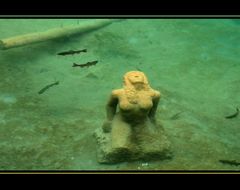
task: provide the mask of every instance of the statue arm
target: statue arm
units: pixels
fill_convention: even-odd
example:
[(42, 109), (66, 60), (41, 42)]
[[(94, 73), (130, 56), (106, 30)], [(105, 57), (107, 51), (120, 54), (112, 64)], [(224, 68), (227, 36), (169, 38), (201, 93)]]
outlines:
[(117, 109), (118, 99), (117, 93), (114, 91), (112, 91), (112, 93), (110, 97), (106, 106), (107, 118), (107, 120), (103, 123), (102, 128), (105, 133), (107, 133), (111, 131), (111, 124)]
[(158, 105), (160, 98), (160, 92), (156, 91), (155, 90), (155, 94), (152, 100), (153, 104), (153, 106), (150, 111), (148, 115), (151, 121), (155, 123), (155, 117)]
[(107, 118), (110, 121), (112, 121), (114, 116), (116, 113), (118, 101), (118, 97), (116, 91), (112, 91), (111, 95), (106, 106)]

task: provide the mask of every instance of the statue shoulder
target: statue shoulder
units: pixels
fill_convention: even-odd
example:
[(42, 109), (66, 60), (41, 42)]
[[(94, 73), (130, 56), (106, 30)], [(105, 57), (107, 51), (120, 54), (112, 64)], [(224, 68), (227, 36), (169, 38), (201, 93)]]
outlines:
[(160, 92), (156, 90), (152, 90), (152, 97), (155, 98), (160, 98), (161, 94)]
[(154, 89), (155, 95), (155, 97), (159, 98), (161, 95), (161, 93), (159, 91), (155, 90)]
[(113, 90), (111, 94), (113, 96), (111, 97), (116, 97), (116, 98), (123, 93), (123, 89), (115, 89), (117, 90)]

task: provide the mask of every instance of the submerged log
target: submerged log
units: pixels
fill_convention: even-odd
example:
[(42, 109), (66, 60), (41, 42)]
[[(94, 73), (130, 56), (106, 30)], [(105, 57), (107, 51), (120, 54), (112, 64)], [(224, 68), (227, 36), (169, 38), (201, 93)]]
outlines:
[(82, 22), (77, 25), (51, 29), (43, 32), (29, 33), (30, 34), (21, 35), (4, 39), (0, 40), (0, 50), (4, 50), (16, 47), (18, 47), (30, 44), (37, 43), (45, 41), (63, 37), (68, 37), (72, 35), (79, 34), (93, 30), (100, 28), (107, 25), (111, 24), (114, 20), (110, 19), (95, 19), (88, 21)]

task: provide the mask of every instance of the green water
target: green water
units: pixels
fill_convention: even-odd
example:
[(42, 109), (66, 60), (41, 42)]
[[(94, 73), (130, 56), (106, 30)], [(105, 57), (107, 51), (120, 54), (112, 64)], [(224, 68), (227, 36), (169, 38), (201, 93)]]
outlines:
[[(240, 163), (240, 120), (240, 116), (227, 120), (225, 116), (233, 114), (240, 105), (240, 64), (239, 59), (240, 45), (239, 20), (223, 19), (127, 19), (120, 22), (115, 22), (105, 27), (86, 33), (0, 51), (0, 170), (116, 170), (221, 170), (239, 170), (240, 166), (219, 163), (219, 160), (235, 160)], [(139, 161), (135, 162), (107, 165), (98, 163), (96, 157), (96, 143), (93, 132), (101, 126), (106, 117), (105, 106), (112, 89), (122, 88), (122, 78), (125, 73), (132, 70), (142, 70), (147, 76), (152, 88), (159, 90), (162, 94), (157, 113), (157, 119), (161, 121), (172, 145), (173, 156), (171, 159), (146, 162)], [(82, 19), (12, 19), (0, 18), (0, 39), (72, 25), (77, 25), (86, 20)], [(70, 56), (58, 56), (57, 53), (72, 49), (87, 49), (87, 53)], [(86, 68), (72, 67), (73, 62), (82, 64), (98, 59), (97, 65)], [(37, 93), (44, 87), (59, 80), (59, 85), (53, 86), (41, 94)], [(181, 111), (178, 117), (173, 116)]]

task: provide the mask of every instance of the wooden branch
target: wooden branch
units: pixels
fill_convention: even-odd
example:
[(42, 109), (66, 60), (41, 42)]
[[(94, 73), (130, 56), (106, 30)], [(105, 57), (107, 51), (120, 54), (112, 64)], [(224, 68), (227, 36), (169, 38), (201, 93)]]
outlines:
[(75, 34), (79, 34), (93, 30), (100, 28), (107, 25), (111, 24), (114, 20), (108, 19), (94, 19), (96, 20), (87, 21), (77, 24), (79, 25), (73, 26), (68, 26), (59, 28), (51, 29), (47, 31), (43, 32), (32, 33), (8, 38), (0, 40), (0, 50), (4, 50), (16, 47), (18, 47), (30, 44), (37, 43), (45, 41), (63, 37), (68, 37)]

